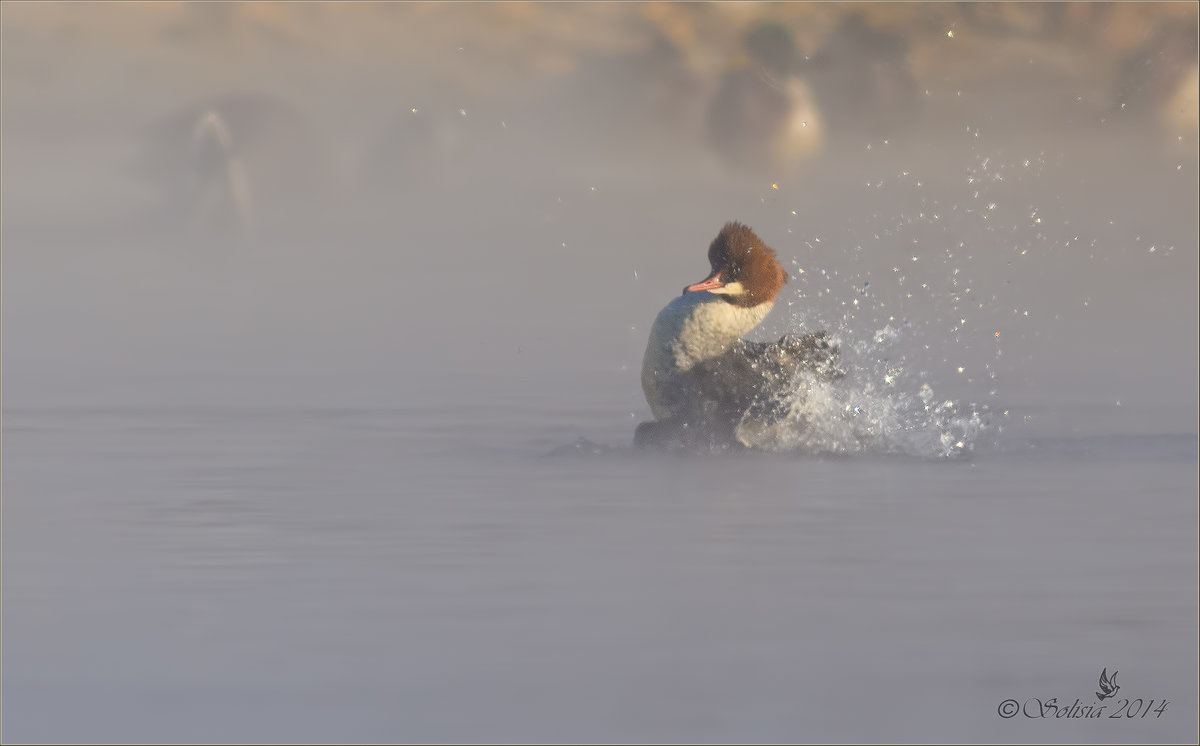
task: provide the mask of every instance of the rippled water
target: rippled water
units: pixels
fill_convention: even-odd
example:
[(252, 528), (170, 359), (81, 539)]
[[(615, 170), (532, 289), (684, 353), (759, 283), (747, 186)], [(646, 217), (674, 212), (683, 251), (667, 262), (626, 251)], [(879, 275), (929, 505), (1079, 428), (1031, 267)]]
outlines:
[[(4, 413), (5, 733), (10, 740), (1007, 740), (1186, 740), (1195, 724), (1195, 436), (1030, 439), (950, 462), (894, 457), (819, 458), (740, 454), (653, 458), (632, 451), (618, 425), (594, 434), (610, 448), (549, 456), (546, 444), (565, 441), (560, 414), (527, 405), (459, 409), (435, 405), (409, 409), (49, 410)], [(1162, 717), (1133, 721), (1006, 721), (995, 713), (1004, 698), (1092, 698), (1099, 670), (1119, 668), (1124, 693), (1172, 700)], [(598, 411), (574, 413), (574, 421), (604, 421)]]

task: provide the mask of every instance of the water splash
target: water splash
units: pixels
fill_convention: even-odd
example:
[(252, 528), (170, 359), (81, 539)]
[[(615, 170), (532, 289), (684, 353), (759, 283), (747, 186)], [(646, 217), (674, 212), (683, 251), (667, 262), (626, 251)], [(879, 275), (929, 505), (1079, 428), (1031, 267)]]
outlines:
[(816, 454), (885, 454), (935, 458), (956, 458), (974, 450), (984, 434), (991, 430), (987, 408), (939, 399), (923, 373), (914, 374), (884, 355), (910, 327), (888, 325), (874, 333), (873, 338), (847, 343), (840, 339), (846, 376), (832, 379), (802, 371), (795, 379), (782, 416), (769, 424), (744, 418), (736, 432), (745, 446), (768, 451)]

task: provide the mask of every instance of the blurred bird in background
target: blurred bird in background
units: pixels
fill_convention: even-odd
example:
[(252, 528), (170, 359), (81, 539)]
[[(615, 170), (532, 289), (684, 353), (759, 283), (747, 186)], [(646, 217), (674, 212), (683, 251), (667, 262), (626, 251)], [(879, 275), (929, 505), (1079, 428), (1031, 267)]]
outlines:
[(797, 74), (799, 58), (791, 31), (779, 23), (763, 23), (753, 28), (744, 40), (742, 53), (723, 76), (710, 103), (707, 118), (709, 143), (730, 162), (752, 170), (774, 169), (787, 171), (805, 158), (818, 152), (822, 144), (823, 130), (821, 118), (807, 84)]
[(1197, 65), (1197, 30), (1194, 24), (1172, 19), (1163, 23), (1145, 41), (1124, 57), (1118, 68), (1114, 86), (1113, 105), (1124, 114), (1139, 120), (1149, 119), (1172, 136), (1183, 136), (1194, 139), (1198, 129), (1198, 89), (1200, 85), (1200, 72)]
[(908, 69), (907, 45), (901, 35), (873, 27), (857, 13), (851, 13), (841, 19), (833, 30), (823, 39), (819, 48), (804, 67), (825, 118), (831, 146), (862, 147), (863, 142), (886, 137), (894, 138), (915, 122), (921, 102), (918, 86)]
[[(259, 92), (225, 96), (186, 107), (153, 126), (145, 148), (139, 155), (136, 169), (155, 194), (155, 203), (151, 210), (152, 222), (174, 228), (183, 239), (252, 244), (265, 228), (320, 217), (321, 209), (337, 184), (326, 143), (315, 123), (298, 108), (279, 97)], [(296, 204), (306, 205), (305, 215), (297, 215)]]

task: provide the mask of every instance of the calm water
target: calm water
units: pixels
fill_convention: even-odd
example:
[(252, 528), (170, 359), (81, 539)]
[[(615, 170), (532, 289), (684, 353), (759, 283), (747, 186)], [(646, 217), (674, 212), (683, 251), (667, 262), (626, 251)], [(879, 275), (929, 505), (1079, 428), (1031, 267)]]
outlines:
[[(562, 414), (530, 406), (463, 409), (435, 406), (419, 409), (70, 410), (5, 412), (5, 737), (13, 741), (396, 740), (1188, 740), (1196, 722), (1195, 436), (1029, 439), (967, 460), (729, 456), (650, 458), (617, 446), (629, 433), (596, 432), (614, 448), (547, 457), (545, 443), (564, 442)], [(1087, 721), (1001, 721), (996, 708), (1007, 697), (1091, 701), (1103, 667), (1120, 670), (1121, 695), (1171, 700), (1161, 718)]]

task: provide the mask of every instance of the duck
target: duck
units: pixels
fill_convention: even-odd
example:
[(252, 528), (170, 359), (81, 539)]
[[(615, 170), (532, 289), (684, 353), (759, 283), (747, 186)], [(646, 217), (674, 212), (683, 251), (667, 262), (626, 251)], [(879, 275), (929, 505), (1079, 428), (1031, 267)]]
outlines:
[(923, 99), (915, 78), (909, 71), (909, 47), (902, 35), (871, 25), (860, 13), (849, 13), (825, 37), (811, 59), (805, 61), (804, 71), (825, 119), (829, 151), (838, 152), (846, 150), (861, 151), (865, 143), (887, 137), (895, 138), (910, 130), (919, 120)]
[(158, 203), (147, 209), (144, 222), (181, 231), (183, 243), (252, 247), (263, 229), (274, 232), (305, 221), (301, 207), (314, 204), (328, 206), (336, 196), (338, 180), (329, 142), (315, 120), (300, 107), (273, 94), (251, 91), (198, 100), (147, 127), (131, 165), (134, 172), (150, 188)]
[(800, 56), (797, 52), (791, 31), (778, 23), (765, 23), (753, 29), (743, 42), (743, 53), (733, 60), (710, 101), (707, 114), (707, 132), (709, 145), (724, 158), (728, 168), (753, 172), (788, 172), (798, 163), (820, 152), (823, 144), (821, 117), (807, 83), (796, 74)]
[(789, 277), (774, 252), (750, 227), (735, 221), (726, 223), (707, 249), (711, 272), (704, 280), (688, 286), (659, 312), (651, 328), (643, 360), (640, 383), (654, 419), (640, 424), (635, 433), (635, 446), (642, 448), (741, 448), (751, 446), (745, 435), (748, 425), (761, 424), (785, 416), (794, 377), (803, 369), (826, 377), (840, 377), (836, 365), (837, 350), (825, 332), (785, 335), (775, 342), (758, 342), (742, 339), (766, 318)]

